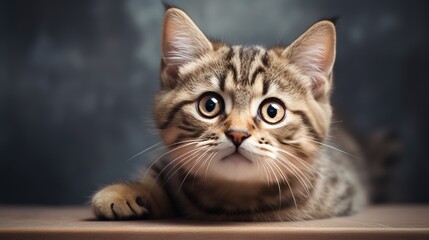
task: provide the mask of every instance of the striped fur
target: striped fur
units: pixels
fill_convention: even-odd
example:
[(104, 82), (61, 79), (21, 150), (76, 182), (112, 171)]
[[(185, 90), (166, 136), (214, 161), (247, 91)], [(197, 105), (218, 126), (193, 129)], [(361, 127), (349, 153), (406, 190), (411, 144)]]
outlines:
[[(142, 178), (136, 182), (112, 185), (100, 190), (93, 198), (93, 208), (97, 216), (110, 219), (125, 219), (147, 215), (152, 218), (165, 218), (173, 215), (200, 219), (221, 220), (277, 221), (310, 219), (346, 215), (358, 211), (366, 202), (366, 193), (359, 170), (361, 161), (336, 147), (358, 155), (359, 150), (341, 129), (330, 130), (332, 110), (329, 100), (332, 87), (332, 70), (335, 57), (335, 26), (329, 21), (319, 21), (288, 47), (276, 47), (267, 49), (261, 46), (231, 46), (225, 43), (208, 40), (188, 16), (178, 8), (171, 8), (166, 11), (163, 28), (161, 76), (161, 89), (155, 97), (154, 116), (162, 138), (169, 150), (168, 154), (151, 164)], [(275, 99), (286, 109), (285, 117), (275, 124), (268, 124), (261, 115), (261, 104), (270, 99)], [(224, 105), (218, 115), (212, 118), (204, 117), (198, 110), (198, 104), (207, 93), (216, 94)], [(246, 136), (239, 146), (230, 139), (230, 131)], [(344, 146), (328, 139), (340, 141), (348, 140)]]

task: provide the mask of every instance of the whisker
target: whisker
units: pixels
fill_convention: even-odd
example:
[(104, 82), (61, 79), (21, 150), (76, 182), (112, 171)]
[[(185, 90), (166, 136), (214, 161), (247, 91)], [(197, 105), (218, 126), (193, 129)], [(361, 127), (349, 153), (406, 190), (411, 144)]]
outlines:
[[(163, 182), (167, 182), (180, 170), (180, 166), (179, 166), (181, 163), (186, 164), (192, 160), (194, 156), (200, 153), (200, 152), (204, 150), (201, 148), (196, 148), (189, 151), (189, 152), (182, 155), (182, 156), (188, 154), (190, 154), (189, 155), (177, 162), (166, 174), (167, 179)], [(179, 159), (180, 158), (176, 158), (174, 161)], [(175, 171), (171, 174), (169, 174), (173, 171)]]
[(186, 180), (186, 179), (193, 169), (201, 160), (202, 162), (203, 157), (211, 150), (210, 148), (208, 149), (195, 161), (193, 166), (187, 171), (187, 173), (181, 183), (178, 189), (178, 192), (180, 192), (180, 188), (181, 189), (183, 185)]
[[(263, 168), (265, 173), (266, 179), (270, 184), (271, 182), (271, 178), (269, 176), (268, 171), (266, 167), (265, 162), (264, 160), (262, 160), (261, 164), (262, 162), (262, 166)], [(260, 156), (256, 155), (257, 156), (259, 157)]]
[(205, 173), (204, 182), (205, 182), (207, 178), (207, 174), (211, 163), (215, 156), (216, 156), (217, 152), (214, 153), (214, 154), (208, 162)]
[(134, 155), (126, 161), (128, 161), (132, 160), (144, 153), (163, 143), (162, 141), (159, 142), (145, 149)]
[[(284, 153), (288, 154), (298, 160), (298, 162), (302, 164), (304, 166), (308, 166), (316, 172), (314, 173), (310, 172), (313, 178), (317, 176), (315, 174), (319, 175), (323, 175), (320, 171), (316, 169), (311, 165), (302, 159), (292, 154), (287, 151), (281, 149), (277, 149)], [(303, 176), (313, 189), (314, 189), (314, 187), (312, 183), (308, 180), (307, 176), (302, 173), (303, 175)], [(306, 189), (307, 196), (308, 198), (310, 194), (308, 188), (308, 187), (304, 189)], [(316, 208), (313, 202), (312, 201), (313, 210), (314, 212)], [(293, 166), (297, 169), (293, 163), (289, 161), (292, 165)], [(280, 155), (281, 157), (285, 158), (285, 156)], [(320, 200), (317, 200), (319, 203), (320, 206)], [(303, 184), (302, 182), (301, 184)], [(307, 165), (304, 165), (305, 164)]]
[(286, 183), (287, 184), (290, 191), (291, 191), (291, 195), (293, 199), (295, 206), (297, 209), (297, 204), (296, 199), (290, 184), (288, 180), (288, 177), (285, 175), (284, 174)]
[(197, 170), (194, 175), (192, 183), (192, 189), (194, 189), (194, 187), (195, 179), (199, 172), (210, 160), (215, 153), (214, 151), (213, 154), (212, 152), (210, 156), (209, 154), (208, 160), (203, 162)]
[[(165, 156), (173, 152), (181, 149), (191, 145), (195, 143), (193, 142), (188, 142), (183, 145), (177, 146), (179, 147), (174, 148), (167, 152), (163, 154), (150, 164), (150, 165), (145, 172), (143, 176), (143, 178), (147, 175), (148, 171), (159, 161)], [(182, 141), (181, 143), (183, 143)]]
[(347, 152), (332, 146), (319, 141), (314, 140), (309, 138), (306, 138), (306, 140), (314, 142), (320, 144), (324, 146), (340, 152), (347, 155), (357, 159), (358, 159), (360, 158)]
[[(312, 186), (312, 184), (308, 179), (304, 173), (303, 170), (302, 170), (293, 164), (294, 163), (290, 161), (287, 157), (280, 154), (279, 157), (281, 157), (282, 160), (284, 160), (284, 163), (289, 165), (294, 169), (290, 169), (290, 170), (294, 170), (292, 171), (298, 174), (296, 171), (299, 171), (300, 177), (301, 175), (306, 178), (307, 182)], [(309, 171), (306, 171), (311, 174), (314, 179), (316, 175), (313, 173)]]
[[(192, 153), (191, 155), (197, 153), (201, 150), (199, 149), (194, 149), (190, 151), (185, 153), (178, 157), (172, 160), (165, 166), (163, 168), (157, 175), (154, 180), (150, 188), (149, 189), (148, 193), (150, 194), (150, 192), (151, 192), (155, 182), (157, 182), (162, 173), (167, 169), (168, 169), (169, 166), (177, 161), (180, 161), (181, 158), (184, 157), (186, 158), (181, 160), (184, 160), (190, 157), (189, 154)], [(168, 174), (171, 170), (168, 172), (167, 172), (166, 176), (168, 176)], [(163, 182), (168, 182), (169, 178), (168, 179)], [(176, 166), (180, 163), (176, 163), (176, 165), (174, 166)], [(188, 153), (188, 156), (184, 156), (187, 155)], [(174, 168), (175, 167), (171, 168), (174, 169)], [(180, 169), (179, 167), (178, 169)]]
[[(300, 183), (304, 188), (308, 197), (310, 196), (309, 188), (307, 184), (308, 183), (305, 183), (304, 179), (308, 182), (313, 189), (314, 189), (313, 185), (312, 184), (301, 170), (297, 169), (299, 172), (294, 169), (295, 168), (294, 164), (289, 161), (282, 162), (280, 159), (276, 159), (280, 164), (290, 170), (293, 175), (297, 178)], [(289, 165), (293, 168), (289, 168), (288, 164)], [(286, 166), (285, 163), (287, 164)]]
[[(278, 179), (274, 173), (274, 169), (273, 171), (273, 174), (276, 180), (278, 188), (279, 194), (279, 213), (281, 210), (282, 200), (281, 187)], [(275, 162), (269, 162), (269, 166), (271, 164), (277, 169), (278, 173), (283, 176), (283, 180), (286, 180), (286, 176), (283, 173), (279, 168)]]
[[(183, 163), (186, 164), (191, 161), (193, 156), (197, 154), (204, 149), (200, 146), (200, 147), (194, 149), (189, 152), (190, 154), (192, 151), (192, 154), (191, 154), (181, 161), (177, 162), (176, 165), (171, 168), (166, 174), (167, 178), (165, 181), (166, 182), (168, 182), (180, 169), (179, 165), (182, 161), (186, 161)], [(169, 174), (175, 169), (176, 169), (170, 176)], [(206, 141), (205, 141), (206, 143), (208, 142)]]
[[(195, 180), (195, 175), (197, 175), (202, 168), (206, 165), (207, 162), (208, 164), (208, 161), (205, 161), (204, 163), (200, 165), (200, 166), (195, 173), (194, 178)], [(211, 155), (207, 158), (209, 159), (216, 153), (211, 153)]]
[[(292, 157), (298, 161), (304, 167), (309, 168), (313, 171), (309, 171), (310, 174), (314, 177), (315, 177), (315, 173), (319, 173), (320, 172), (311, 165), (304, 160), (293, 154), (288, 151), (285, 150), (277, 147), (271, 146), (266, 146), (272, 151), (278, 151), (282, 153), (284, 153)], [(286, 158), (286, 160), (287, 160), (289, 161), (290, 160)]]
[[(159, 148), (153, 150), (154, 152), (160, 150), (168, 148), (173, 146), (178, 145), (189, 142), (198, 142), (195, 140), (184, 140), (186, 141), (182, 141), (168, 145), (162, 146)], [(146, 153), (147, 152), (157, 146), (164, 142), (161, 141), (157, 143), (142, 151), (136, 154), (127, 160), (129, 161), (134, 159), (142, 154)]]
[[(299, 157), (294, 154), (290, 153), (290, 152), (280, 148), (274, 147), (272, 147), (276, 150), (286, 154), (292, 157), (297, 160), (305, 167), (309, 168), (315, 172), (318, 173), (319, 171), (310, 164), (306, 162), (306, 161)], [(313, 174), (312, 171), (311, 173)]]
[(260, 174), (260, 166), (259, 159), (260, 159), (259, 156), (256, 162), (257, 164), (257, 171), (259, 177)]
[[(314, 190), (314, 186), (308, 178), (306, 174), (304, 174), (303, 170), (302, 170), (294, 165), (289, 159), (284, 156), (280, 154), (281, 155), (277, 155), (283, 160), (283, 162), (279, 159), (275, 159), (281, 162), (283, 166), (284, 166), (291, 171), (294, 176), (297, 177), (298, 180), (304, 188), (308, 196), (310, 195), (308, 185), (304, 182), (306, 181)], [(302, 164), (305, 167), (309, 166), (312, 169), (318, 174), (320, 174), (318, 170), (317, 170), (312, 166), (303, 160), (293, 154), (292, 154), (285, 150), (277, 148), (273, 147), (280, 152), (285, 153), (293, 157), (298, 160), (298, 162)], [(313, 171), (308, 171), (312, 176), (314, 178), (316, 177), (315, 173), (311, 172)], [(289, 167), (284, 165), (284, 163), (292, 167), (290, 169)], [(304, 165), (303, 163), (307, 164), (308, 165)]]

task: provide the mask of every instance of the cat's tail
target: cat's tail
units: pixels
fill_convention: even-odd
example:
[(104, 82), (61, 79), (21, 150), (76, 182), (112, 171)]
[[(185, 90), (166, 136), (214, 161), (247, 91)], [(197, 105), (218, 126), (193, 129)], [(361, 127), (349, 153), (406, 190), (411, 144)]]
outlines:
[(393, 173), (399, 159), (401, 150), (401, 145), (398, 137), (393, 131), (384, 129), (385, 130), (380, 130), (371, 135), (364, 144), (367, 160), (369, 182), (371, 202), (376, 203), (380, 203), (389, 201), (390, 195), (392, 188)]

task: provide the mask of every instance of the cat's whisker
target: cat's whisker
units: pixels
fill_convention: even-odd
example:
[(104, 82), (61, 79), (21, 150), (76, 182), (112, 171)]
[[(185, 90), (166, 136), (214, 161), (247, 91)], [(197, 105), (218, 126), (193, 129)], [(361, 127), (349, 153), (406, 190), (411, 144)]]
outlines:
[[(303, 172), (304, 171), (293, 164), (287, 157), (280, 154), (277, 156), (280, 157), (283, 161), (284, 159), (284, 163), (292, 167), (291, 171), (296, 173), (303, 182), (302, 177), (306, 178), (305, 179), (310, 185), (313, 188), (311, 181), (309, 181), (307, 175)], [(308, 171), (306, 172), (311, 174), (313, 178), (315, 178), (315, 174), (307, 170)], [(284, 153), (289, 153), (286, 151), (284, 151)], [(306, 189), (308, 189), (307, 185), (306, 184)], [(292, 153), (291, 156), (294, 156)]]
[[(203, 165), (204, 167), (204, 160), (207, 155), (211, 156), (210, 154), (211, 148), (207, 148), (194, 162), (192, 167), (188, 170), (187, 169), (188, 174), (201, 162), (203, 162), (198, 169), (195, 174), (199, 172), (198, 171)], [(207, 159), (210, 158), (209, 156)]]
[(310, 174), (314, 175), (313, 171), (319, 174), (319, 171), (310, 164), (308, 163), (303, 159), (299, 157), (294, 154), (290, 153), (290, 152), (280, 148), (274, 148), (278, 151), (282, 153), (284, 153), (294, 158), (295, 159), (305, 167), (310, 168), (312, 171), (310, 171)]
[[(198, 174), (201, 169), (208, 163), (208, 161), (204, 161), (197, 170), (194, 175), (193, 182), (194, 185), (195, 178)], [(207, 159), (209, 159), (216, 153), (212, 152), (214, 153), (211, 153)], [(212, 150), (211, 148), (210, 150)]]
[(211, 163), (214, 158), (217, 154), (217, 152), (214, 153), (214, 154), (208, 162), (206, 169), (204, 178), (204, 182), (206, 182), (207, 176), (208, 171)]
[(202, 154), (200, 156), (194, 163), (194, 164), (191, 168), (187, 170), (187, 173), (181, 183), (178, 189), (178, 194), (180, 191), (180, 190), (182, 187), (188, 176), (195, 167), (201, 160), (202, 162), (203, 157), (211, 150), (210, 148), (208, 149)]
[[(256, 159), (258, 170), (258, 177), (260, 173), (260, 167), (261, 163), (259, 162), (263, 161), (261, 157), (259, 155), (255, 155), (255, 157), (258, 159)], [(262, 175), (266, 177), (266, 173), (265, 175)], [(267, 177), (266, 180), (268, 181)]]
[[(310, 185), (313, 189), (314, 188), (312, 184), (301, 170), (299, 172), (294, 169), (294, 167), (296, 168), (287, 158), (286, 160), (288, 161), (284, 161), (284, 162), (279, 159), (276, 158), (275, 160), (280, 162), (279, 163), (283, 166), (286, 167), (297, 179), (304, 188), (306, 192), (307, 196), (310, 196), (309, 188), (306, 182), (305, 184), (305, 181), (307, 181)], [(289, 165), (293, 168), (290, 168), (286, 165)], [(279, 156), (282, 157), (284, 156)], [(298, 168), (297, 170), (299, 170)]]
[[(180, 163), (181, 162), (187, 160), (186, 163), (192, 160), (192, 157), (197, 154), (203, 150), (200, 148), (196, 148), (186, 152), (178, 157), (173, 159), (166, 165), (163, 168), (156, 176), (152, 185), (150, 188), (149, 193), (150, 193), (154, 183), (155, 183), (164, 171), (169, 168), (170, 165), (175, 164), (167, 173), (166, 176), (168, 176), (170, 172), (176, 168)], [(171, 177), (181, 168), (179, 166), (176, 171), (165, 180), (164, 179), (164, 183), (168, 182)]]
[(308, 138), (304, 138), (307, 140), (312, 142), (317, 143), (324, 146), (337, 151), (352, 157), (358, 159), (360, 158), (356, 156), (340, 149), (332, 146), (328, 144), (318, 141)]
[[(167, 182), (181, 169), (179, 165), (182, 164), (186, 164), (193, 160), (195, 155), (199, 154), (200, 152), (204, 150), (204, 149), (200, 147), (201, 148), (195, 148), (184, 154), (181, 156), (188, 154), (186, 157), (185, 155), (183, 159), (180, 159), (180, 157), (177, 158), (172, 160), (171, 162), (175, 162), (175, 164), (166, 174), (166, 178), (165, 182)], [(169, 173), (174, 172), (171, 174)]]
[[(296, 208), (298, 207), (297, 204), (295, 196), (293, 192), (293, 190), (290, 184), (287, 176), (285, 175), (280, 171), (280, 172), (278, 173), (283, 174), (284, 178), (285, 177), (284, 179), (286, 183), (287, 184), (289, 189), (291, 193), (292, 198), (294, 202)], [(270, 162), (268, 161), (267, 161), (268, 163)]]
[[(310, 171), (310, 174), (314, 176), (316, 176), (316, 174), (320, 175), (324, 175), (322, 173), (313, 166), (303, 159), (288, 151), (281, 149), (277, 149), (280, 151), (281, 151), (286, 154), (292, 157), (298, 161), (299, 163), (305, 167), (309, 168), (313, 171)], [(320, 151), (316, 154), (318, 154), (326, 158), (328, 158), (330, 157), (323, 152), (324, 151)], [(295, 146), (290, 146), (292, 147), (296, 149), (298, 148)]]
[[(204, 161), (197, 170), (194, 175), (194, 177), (192, 183), (192, 190), (194, 185), (194, 184), (196, 176), (197, 176), (199, 172), (210, 160), (216, 152), (215, 152), (211, 153), (211, 154), (207, 159), (209, 160)], [(210, 149), (208, 150), (212, 151), (214, 147), (212, 146), (208, 148)]]
[[(282, 192), (280, 183), (273, 169), (273, 174), (276, 180), (278, 188), (279, 196), (279, 207), (278, 211), (280, 212), (281, 211), (282, 199)], [(275, 162), (271, 162), (270, 164), (272, 164), (278, 172), (279, 173), (284, 176), (284, 175), (277, 165), (276, 166)]]
[(156, 148), (155, 147), (160, 145), (164, 142), (161, 141), (149, 147), (142, 151), (141, 151), (130, 158), (127, 160), (129, 161), (134, 159), (143, 154), (147, 152), (153, 151), (154, 152), (171, 147), (177, 145), (178, 145), (189, 142), (198, 142), (195, 140), (184, 140), (186, 141), (182, 141), (174, 143), (169, 145), (165, 145), (155, 149), (152, 148)]
[[(178, 161), (180, 162), (181, 158), (185, 157), (184, 158), (183, 160), (187, 159), (193, 155), (197, 154), (201, 149), (195, 148), (197, 149), (193, 149), (172, 160), (165, 166), (161, 170), (156, 176), (150, 188), (149, 189), (148, 193), (150, 193), (153, 187), (155, 182), (157, 182), (159, 178), (164, 171), (169, 168), (170, 165), (175, 163), (177, 164), (166, 173), (166, 176), (169, 176), (168, 175), (172, 169), (174, 169), (179, 163), (176, 163), (176, 161)], [(169, 181), (167, 180), (169, 180), (171, 176), (165, 180), (164, 183)], [(180, 169), (179, 167), (178, 169)], [(192, 161), (192, 158), (191, 159)]]
[[(150, 164), (150, 165), (145, 172), (143, 176), (143, 178), (147, 175), (148, 171), (159, 161), (165, 156), (175, 151), (177, 151), (188, 146), (192, 145), (197, 140), (194, 140), (192, 141), (187, 142), (183, 145), (181, 145), (172, 149), (169, 151), (163, 154)], [(184, 141), (180, 142), (179, 142), (175, 145), (184, 143)]]
[[(289, 159), (284, 156), (280, 154), (279, 157), (285, 158), (284, 159), (286, 164), (291, 165), (294, 169), (292, 169), (291, 170), (288, 166), (284, 166), (287, 168), (291, 171), (294, 172), (296, 168), (296, 170), (300, 171), (299, 177), (298, 175), (297, 177), (298, 179), (301, 183), (304, 186), (302, 182), (305, 181), (301, 178), (304, 177), (309, 184), (313, 187), (313, 186), (306, 176), (302, 171), (302, 170), (295, 166)], [(287, 154), (293, 157), (299, 161), (304, 167), (310, 168), (317, 172), (318, 172), (314, 167), (309, 164), (302, 159), (292, 154), (285, 150), (273, 146), (269, 146), (276, 151)], [(315, 173), (311, 172), (313, 171), (307, 171), (312, 175), (313, 179), (315, 177)], [(309, 193), (308, 187), (306, 183), (304, 188), (306, 189), (307, 193)], [(304, 163), (308, 165), (306, 165), (302, 164)]]
[[(291, 192), (292, 197), (294, 200), (295, 206), (297, 206), (294, 194), (287, 177), (281, 170), (277, 165), (278, 164), (274, 164), (277, 168), (280, 174), (284, 179), (286, 182)], [(285, 167), (290, 170), (290, 168), (282, 163), (281, 161), (278, 162), (281, 164)], [(297, 177), (298, 181), (300, 181), (301, 184), (303, 184), (303, 180), (299, 180), (301, 179)], [(275, 158), (274, 160), (280, 160)], [(296, 176), (295, 173), (294, 175)], [(271, 158), (270, 160), (272, 160)]]
[[(268, 162), (268, 166), (270, 166), (271, 169), (276, 180), (279, 191), (279, 213), (280, 213), (282, 201), (281, 191), (281, 187), (279, 181), (274, 172), (274, 170), (270, 165), (273, 165), (276, 170), (280, 175), (283, 181), (286, 182), (291, 192), (292, 197), (294, 201), (296, 208), (297, 206), (297, 205), (293, 191), (289, 183), (287, 176), (284, 174), (276, 163), (272, 161), (266, 161)], [(268, 159), (266, 160), (272, 160), (270, 159), (266, 158)]]
[(154, 161), (151, 163), (149, 167), (147, 167), (147, 169), (143, 176), (145, 177), (149, 170), (159, 161), (165, 156), (175, 151), (177, 151), (188, 146), (194, 144), (192, 143), (187, 143), (187, 144), (174, 148), (165, 153), (160, 156)]
[[(267, 172), (269, 179), (269, 183), (270, 185), (273, 181), (274, 183), (274, 177), (272, 177), (272, 170), (268, 161), (263, 161), (263, 163), (267, 165), (264, 166), (266, 166)], [(270, 170), (271, 168), (271, 172)]]
[(134, 155), (126, 161), (129, 161), (134, 159), (142, 154), (143, 154), (148, 151), (163, 143), (164, 142), (160, 141), (159, 142), (145, 149)]
[[(186, 158), (181, 160), (182, 161), (178, 161), (166, 174), (167, 178), (165, 181), (166, 182), (168, 182), (171, 178), (172, 177), (180, 170), (179, 164), (183, 161), (185, 162), (182, 164), (186, 164), (192, 160), (193, 160), (193, 156), (199, 153), (199, 152), (204, 150), (204, 148), (205, 147), (201, 146), (191, 150), (190, 149), (189, 156), (186, 156)], [(176, 170), (169, 176), (170, 172), (174, 170), (175, 168)], [(207, 144), (207, 141), (206, 142)]]
[[(304, 178), (305, 178), (310, 185), (312, 189), (316, 189), (315, 188), (311, 182), (309, 181), (307, 176), (302, 173)], [(296, 156), (294, 157), (297, 157), (299, 161), (302, 161), (313, 168), (314, 170), (314, 167), (313, 167), (303, 160), (301, 159)], [(286, 158), (287, 161), (285, 162), (292, 164), (294, 167), (294, 164), (288, 160), (287, 159), (285, 156), (280, 155), (281, 157)], [(308, 187), (306, 189), (307, 197), (310, 197), (311, 193), (310, 195)], [(316, 174), (321, 175), (321, 173), (320, 172), (316, 170)], [(313, 212), (315, 211), (314, 204), (313, 202), (312, 204), (313, 208)], [(312, 173), (312, 177), (315, 177), (314, 173), (313, 175)], [(319, 201), (320, 203), (320, 200), (316, 200)], [(288, 151), (284, 152), (287, 153), (287, 152)], [(293, 153), (292, 156), (294, 156)]]
[(271, 179), (267, 169), (266, 166), (265, 160), (263, 158), (261, 162), (262, 164), (262, 166), (264, 170), (267, 182), (271, 183)]
[(197, 141), (191, 140), (193, 141), (184, 141), (177, 143), (172, 144), (165, 146), (163, 146), (159, 148), (153, 150), (153, 152), (155, 152), (161, 150), (170, 148), (172, 146), (185, 143), (187, 142), (191, 142), (195, 143), (196, 147), (200, 142), (201, 141)]
[[(203, 161), (200, 165), (200, 166), (195, 173), (193, 178), (192, 185), (192, 189), (194, 188), (195, 180), (195, 179), (199, 173), (201, 169), (205, 168), (204, 167), (215, 153), (213, 152), (211, 153), (209, 153), (209, 155), (206, 160), (207, 161)], [(212, 150), (211, 148), (210, 150)]]
[(259, 156), (256, 162), (257, 166), (257, 173), (259, 177), (260, 174), (260, 165), (259, 161), (260, 163), (260, 159)]

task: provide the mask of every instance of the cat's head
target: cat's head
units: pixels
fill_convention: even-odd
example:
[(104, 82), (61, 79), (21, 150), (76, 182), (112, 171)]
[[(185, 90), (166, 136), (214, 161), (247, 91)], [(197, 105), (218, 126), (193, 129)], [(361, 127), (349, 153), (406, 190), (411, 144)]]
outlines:
[(327, 137), (332, 114), (329, 98), (332, 86), (332, 71), (335, 58), (335, 43), (336, 39), (334, 23), (320, 20), (289, 46), (266, 49), (260, 46), (231, 46), (222, 42), (210, 41), (181, 9), (171, 8), (165, 12), (162, 33), (161, 89), (155, 99), (154, 115), (163, 140), (170, 149), (170, 156), (171, 165), (197, 176), (215, 179), (250, 182), (272, 182), (310, 170), (313, 156), (318, 152), (321, 142)]

